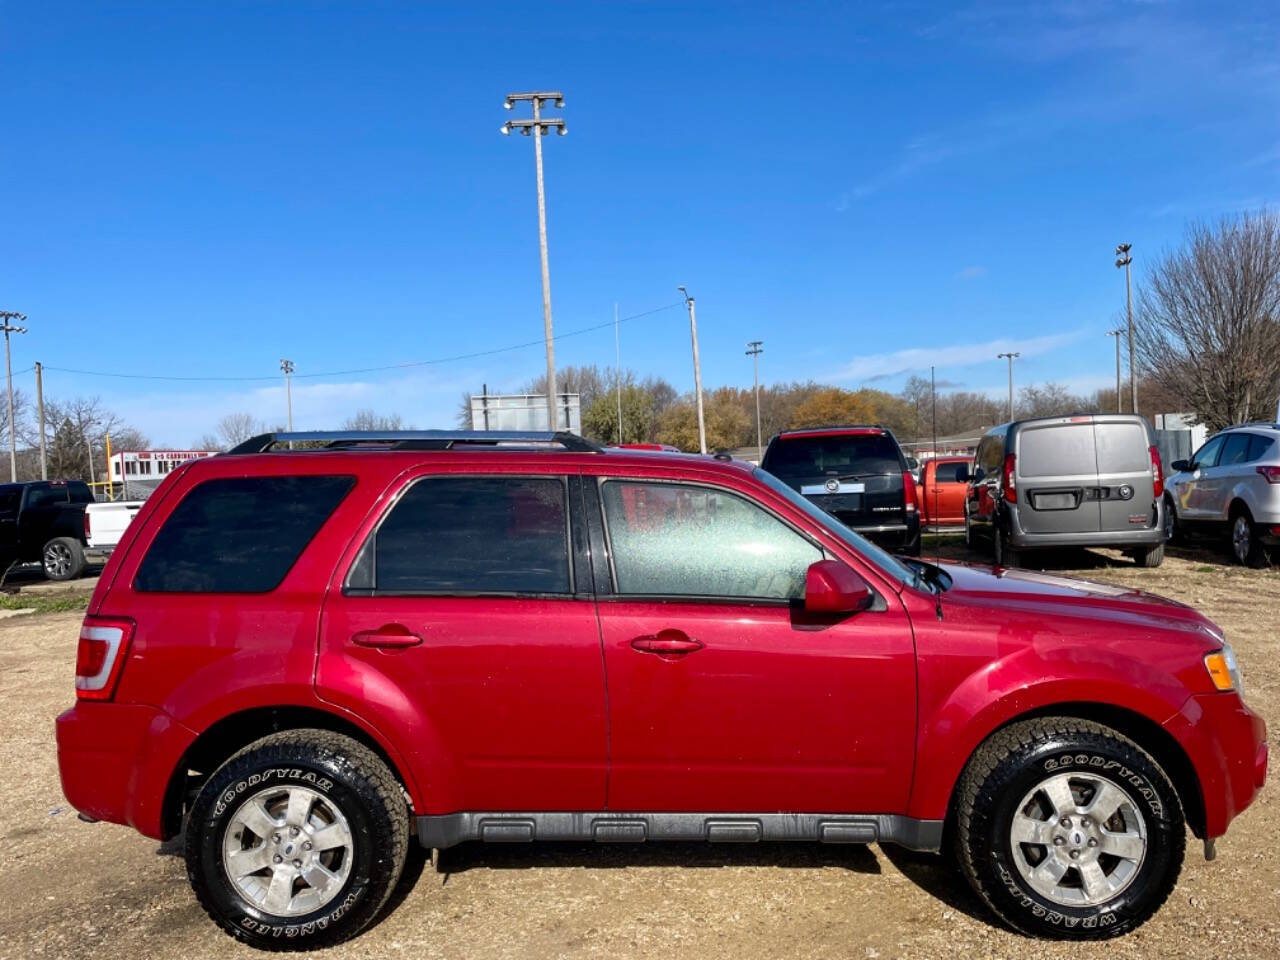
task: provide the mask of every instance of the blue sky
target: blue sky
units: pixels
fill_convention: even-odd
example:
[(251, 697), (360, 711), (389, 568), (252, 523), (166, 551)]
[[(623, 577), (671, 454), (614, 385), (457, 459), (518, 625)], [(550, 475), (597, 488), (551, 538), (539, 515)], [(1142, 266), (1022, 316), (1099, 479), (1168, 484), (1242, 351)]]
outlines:
[[(161, 443), (188, 445), (230, 411), (283, 419), (279, 358), (292, 357), (300, 375), (444, 358), (541, 338), (532, 142), (498, 135), (509, 90), (563, 89), (570, 135), (545, 142), (553, 296), (558, 334), (625, 316), (677, 303), (680, 283), (697, 297), (705, 385), (751, 382), (745, 340), (763, 339), (763, 380), (811, 379), (892, 389), (936, 361), (940, 379), (995, 393), (1005, 389), (1000, 349), (1022, 349), (1018, 381), (1058, 380), (1085, 391), (1113, 382), (1113, 343), (1103, 335), (1123, 305), (1123, 277), (1112, 265), (1115, 242), (1133, 242), (1136, 269), (1177, 240), (1187, 222), (1280, 201), (1280, 9), (1273, 3), (857, 3), (715, 4), (172, 3), (0, 3), (0, 210), (0, 308), (25, 311), (31, 332), (15, 340), (14, 371), (44, 362), (48, 395), (97, 394)], [(400, 413), (417, 426), (449, 426), (462, 390), (513, 386), (543, 370), (541, 345), (486, 357), (371, 373), (295, 380), (295, 425), (331, 427), (359, 406)], [(622, 325), (623, 364), (691, 390), (687, 319), (677, 306)], [(611, 328), (559, 341), (558, 363), (613, 363)], [(258, 382), (127, 380), (63, 372), (70, 369), (183, 377), (267, 377)]]

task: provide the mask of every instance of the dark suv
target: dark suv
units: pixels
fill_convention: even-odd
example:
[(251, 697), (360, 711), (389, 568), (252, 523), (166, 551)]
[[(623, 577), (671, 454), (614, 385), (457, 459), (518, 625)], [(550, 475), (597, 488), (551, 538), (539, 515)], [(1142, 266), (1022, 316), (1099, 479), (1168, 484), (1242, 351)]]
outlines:
[(442, 849), (468, 840), (888, 842), (936, 852), (947, 838), (970, 885), (1003, 921), (1032, 935), (1077, 939), (1115, 936), (1136, 928), (1170, 896), (1183, 861), (1186, 825), (1211, 847), (1264, 784), (1268, 754), (1264, 722), (1245, 705), (1235, 656), (1221, 630), (1193, 609), (1138, 592), (1012, 571), (894, 559), (768, 473), (743, 462), (661, 452), (605, 451), (571, 435), (420, 432), (269, 435), (176, 469), (146, 502), (107, 563), (83, 621), (75, 667), (76, 704), (56, 721), (62, 790), (83, 817), (130, 825), (150, 838), (184, 837), (187, 874), (206, 912), (237, 940), (266, 949), (313, 949), (351, 937), (372, 923), (395, 890), (413, 843)]
[(917, 557), (920, 552), (920, 526), (915, 479), (898, 443), (889, 430), (879, 426), (843, 426), (787, 431), (772, 437), (760, 466), (857, 532), (894, 551)]

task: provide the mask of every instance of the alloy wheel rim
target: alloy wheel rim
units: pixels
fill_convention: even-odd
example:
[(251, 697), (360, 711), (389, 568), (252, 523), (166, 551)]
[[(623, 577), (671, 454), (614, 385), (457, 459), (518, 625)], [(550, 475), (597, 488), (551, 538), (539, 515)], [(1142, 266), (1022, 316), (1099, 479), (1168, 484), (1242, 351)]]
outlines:
[(1027, 793), (1015, 810), (1010, 829), (1011, 857), (1023, 880), (1039, 895), (1060, 906), (1089, 907), (1105, 904), (1126, 890), (1138, 875), (1148, 849), (1146, 822), (1133, 798), (1115, 782), (1090, 772), (1071, 772), (1047, 777)]
[(50, 544), (44, 550), (44, 565), (47, 573), (58, 575), (62, 575), (69, 571), (71, 564), (71, 556), (70, 551), (64, 544)]
[(1233, 546), (1236, 557), (1241, 561), (1245, 560), (1249, 552), (1251, 535), (1250, 524), (1245, 516), (1239, 514), (1234, 523), (1232, 532)]
[(350, 873), (354, 851), (353, 835), (345, 815), (332, 800), (311, 789), (299, 786), (282, 786), (260, 791), (247, 799), (228, 821), (223, 840), (223, 864), (227, 876), (236, 892), (255, 907), (274, 916), (287, 917), (300, 916), (322, 908), (339, 895)]

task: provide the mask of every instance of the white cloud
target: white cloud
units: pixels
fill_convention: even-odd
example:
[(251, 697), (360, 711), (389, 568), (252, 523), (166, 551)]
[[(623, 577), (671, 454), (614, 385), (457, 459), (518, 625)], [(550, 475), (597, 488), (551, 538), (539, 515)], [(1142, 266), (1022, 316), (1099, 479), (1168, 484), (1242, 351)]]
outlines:
[(857, 357), (835, 372), (827, 375), (827, 379), (838, 381), (861, 381), (876, 377), (926, 370), (931, 366), (950, 369), (994, 362), (999, 352), (1019, 352), (1025, 358), (1047, 353), (1082, 339), (1089, 331), (1077, 330), (1065, 333), (1049, 335), (1020, 340), (1004, 338), (976, 344), (961, 344), (931, 348), (912, 348), (889, 353), (871, 354)]

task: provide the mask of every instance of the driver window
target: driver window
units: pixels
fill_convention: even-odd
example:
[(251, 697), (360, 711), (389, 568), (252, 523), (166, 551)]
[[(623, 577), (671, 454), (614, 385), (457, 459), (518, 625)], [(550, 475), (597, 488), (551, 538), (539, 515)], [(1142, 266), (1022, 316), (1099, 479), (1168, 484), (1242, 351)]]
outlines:
[(1214, 466), (1217, 460), (1219, 451), (1225, 439), (1223, 435), (1209, 440), (1193, 457), (1193, 466), (1201, 468)]
[(768, 512), (745, 499), (725, 491), (688, 484), (607, 481), (602, 489), (617, 588), (619, 594), (781, 600), (803, 598), (807, 566), (823, 558), (820, 549)]

